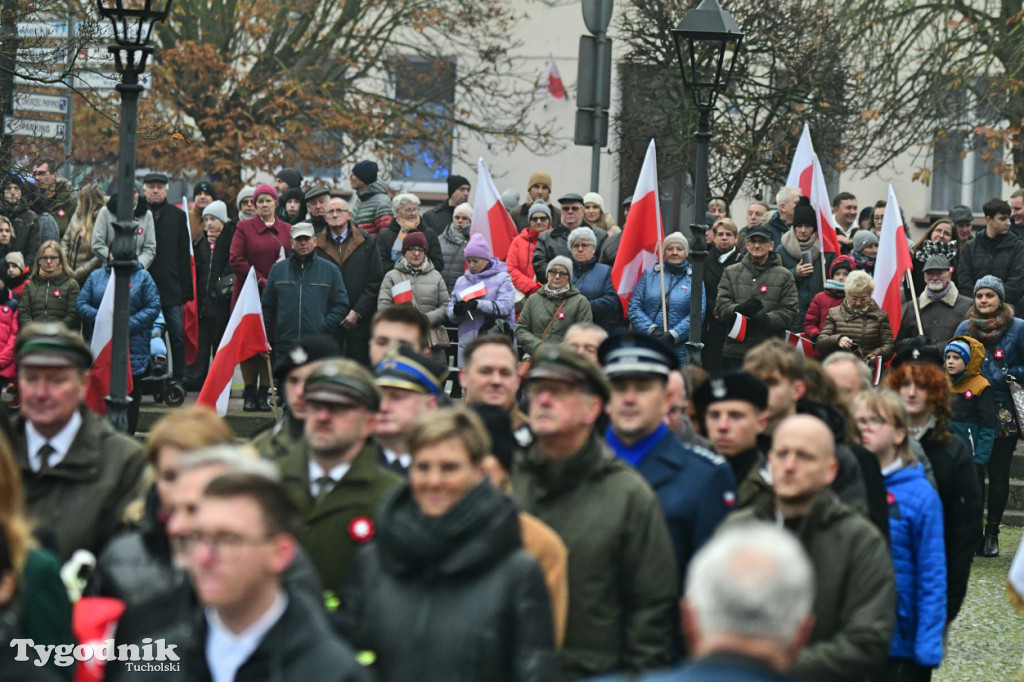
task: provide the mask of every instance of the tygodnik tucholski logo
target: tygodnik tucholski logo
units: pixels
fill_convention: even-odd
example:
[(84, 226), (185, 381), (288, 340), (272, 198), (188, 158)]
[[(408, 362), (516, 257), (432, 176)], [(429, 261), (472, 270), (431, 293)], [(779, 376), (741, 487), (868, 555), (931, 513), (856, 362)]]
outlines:
[(15, 661), (32, 661), (37, 667), (42, 667), (52, 660), (54, 665), (64, 667), (80, 662), (123, 662), (129, 671), (180, 672), (179, 656), (174, 651), (177, 645), (169, 645), (162, 639), (143, 638), (141, 646), (134, 644), (122, 644), (115, 646), (113, 638), (79, 645), (36, 645), (33, 640), (27, 639), (12, 639), (10, 646), (16, 649)]

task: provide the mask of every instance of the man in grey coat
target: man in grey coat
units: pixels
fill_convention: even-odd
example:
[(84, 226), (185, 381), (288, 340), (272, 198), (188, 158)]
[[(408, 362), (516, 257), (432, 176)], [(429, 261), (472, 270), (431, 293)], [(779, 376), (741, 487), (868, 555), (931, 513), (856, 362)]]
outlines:
[[(973, 303), (971, 298), (961, 295), (956, 284), (952, 282), (951, 268), (948, 259), (940, 255), (933, 255), (926, 261), (923, 272), (926, 286), (924, 291), (919, 294), (917, 299), (923, 333), (937, 343), (944, 343), (954, 336), (957, 326), (967, 318), (967, 312)], [(903, 311), (898, 340), (916, 337), (919, 333), (914, 306), (908, 301), (903, 304)]]

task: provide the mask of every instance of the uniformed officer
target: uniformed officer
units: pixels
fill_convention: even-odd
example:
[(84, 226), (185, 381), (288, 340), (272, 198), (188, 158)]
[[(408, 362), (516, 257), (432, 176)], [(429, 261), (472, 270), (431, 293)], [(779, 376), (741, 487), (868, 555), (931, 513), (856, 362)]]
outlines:
[(297, 538), (309, 554), (326, 588), (337, 595), (344, 581), (358, 547), (374, 538), (376, 512), (385, 496), (402, 483), (402, 478), (376, 465), (377, 449), (370, 440), (380, 402), (380, 393), (370, 372), (351, 359), (327, 359), (318, 364), (305, 381), (303, 395), (306, 404), (304, 440), (288, 454), (275, 461), (282, 473), (282, 484), (301, 514), (304, 526)]
[(611, 422), (605, 433), (606, 441), (618, 457), (636, 468), (656, 492), (666, 516), (682, 578), (693, 555), (711, 536), (721, 520), (732, 510), (735, 502), (735, 481), (732, 470), (722, 457), (702, 447), (685, 445), (665, 424), (669, 406), (668, 383), (669, 373), (679, 365), (675, 354), (661, 342), (642, 333), (624, 332), (609, 337), (598, 348), (598, 357), (611, 386), (607, 411)]
[(768, 388), (762, 381), (746, 371), (713, 374), (693, 395), (698, 414), (704, 421), (707, 436), (715, 452), (724, 457), (732, 469), (737, 486), (735, 504), (738, 509), (747, 506), (763, 495), (771, 495), (771, 481), (765, 465), (765, 454), (758, 446), (758, 438), (767, 426)]

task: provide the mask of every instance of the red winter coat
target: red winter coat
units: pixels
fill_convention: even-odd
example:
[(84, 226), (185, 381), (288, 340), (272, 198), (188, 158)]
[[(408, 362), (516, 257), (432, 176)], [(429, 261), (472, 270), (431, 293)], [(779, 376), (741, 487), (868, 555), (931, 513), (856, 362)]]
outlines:
[(516, 289), (524, 294), (529, 296), (541, 288), (542, 284), (536, 281), (532, 260), (540, 233), (528, 228), (521, 231), (511, 242), (506, 259), (506, 264), (509, 274)]
[(844, 298), (844, 292), (838, 291), (825, 290), (816, 294), (810, 303), (803, 322), (804, 335), (814, 342), (820, 334), (829, 310), (841, 304)]
[(286, 258), (290, 250), (290, 231), (291, 225), (276, 217), (273, 226), (267, 226), (259, 216), (237, 222), (229, 253), (229, 264), (235, 275), (232, 298), (232, 309), (237, 300), (248, 273), (250, 266), (254, 266), (260, 293), (262, 294), (270, 269), (279, 258), (283, 247)]
[(16, 310), (7, 305), (2, 305), (0, 309), (0, 376), (13, 381), (16, 374), (16, 369), (14, 357), (14, 350), (15, 342), (19, 329), (17, 314)]

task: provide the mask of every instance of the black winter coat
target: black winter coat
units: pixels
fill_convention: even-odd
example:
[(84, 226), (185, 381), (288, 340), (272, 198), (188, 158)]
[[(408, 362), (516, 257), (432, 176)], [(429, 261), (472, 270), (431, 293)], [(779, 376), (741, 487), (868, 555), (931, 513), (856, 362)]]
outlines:
[(227, 320), (230, 313), (230, 305), (233, 288), (234, 273), (229, 264), (230, 247), (236, 224), (231, 220), (223, 228), (214, 249), (210, 249), (205, 230), (193, 242), (196, 265), (196, 292), (199, 316)]
[(23, 203), (14, 206), (6, 205), (0, 212), (7, 216), (11, 221), (14, 233), (8, 252), (21, 252), (24, 258), (26, 267), (32, 269), (38, 249), (42, 243), (37, 214)]
[(1017, 309), (1024, 294), (1024, 243), (1014, 235), (1009, 233), (991, 239), (983, 229), (961, 249), (959, 260), (959, 267), (955, 274), (958, 289), (966, 295), (973, 294), (975, 282), (985, 275), (994, 275), (1002, 280), (1005, 290), (1005, 302), (1009, 303)]
[(148, 204), (154, 220), (157, 256), (150, 265), (148, 271), (153, 278), (159, 292), (162, 307), (179, 306), (193, 299), (194, 293), (192, 284), (189, 245), (191, 237), (185, 212), (176, 206), (164, 202), (160, 204)]
[(542, 573), (535, 559), (522, 549), (518, 514), (513, 503), (485, 481), (473, 488), (442, 517), (423, 517), (407, 484), (397, 489), (385, 502), (379, 514), (376, 540), (357, 557), (342, 604), (340, 624), (355, 648), (377, 653), (373, 671), (378, 682), (543, 681), (556, 679), (550, 604)]
[[(400, 230), (397, 220), (393, 218), (391, 222), (376, 238), (377, 248), (384, 274), (393, 269), (396, 261), (391, 258), (392, 248)], [(443, 272), (444, 266), (443, 254), (437, 232), (421, 223), (417, 229), (423, 233), (426, 238), (427, 246), (427, 256), (438, 272)]]

